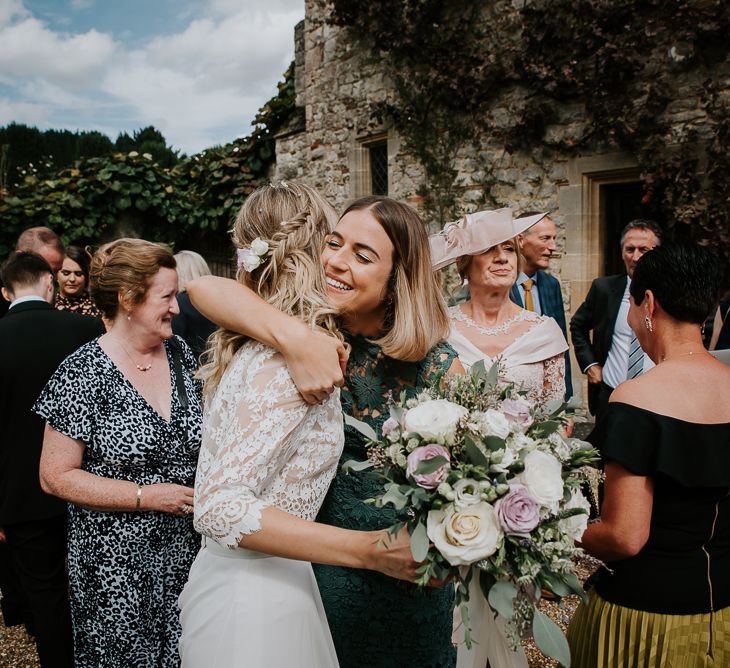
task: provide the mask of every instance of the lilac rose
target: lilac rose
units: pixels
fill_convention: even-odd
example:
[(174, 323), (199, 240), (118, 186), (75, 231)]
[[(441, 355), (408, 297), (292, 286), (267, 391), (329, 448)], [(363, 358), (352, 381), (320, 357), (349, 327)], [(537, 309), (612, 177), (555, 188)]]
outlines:
[(539, 504), (525, 486), (516, 484), (510, 486), (510, 491), (496, 502), (495, 508), (500, 524), (506, 533), (521, 535), (528, 535), (539, 523)]
[(506, 399), (501, 402), (500, 407), (502, 411), (509, 421), (519, 424), (525, 427), (529, 426), (532, 421), (530, 414), (530, 405), (526, 402), (520, 399)]
[(389, 434), (393, 432), (400, 427), (398, 421), (392, 417), (390, 417), (383, 423), (381, 431), (384, 436), (388, 436)]
[[(406, 475), (414, 480), (417, 485), (426, 489), (436, 489), (440, 484), (446, 480), (450, 468), (449, 464), (450, 460), (449, 452), (442, 446), (437, 444), (429, 444), (415, 449), (408, 455), (407, 462)], [(422, 461), (426, 461), (439, 456), (444, 457), (447, 462), (433, 472), (426, 474), (417, 474), (413, 473)]]

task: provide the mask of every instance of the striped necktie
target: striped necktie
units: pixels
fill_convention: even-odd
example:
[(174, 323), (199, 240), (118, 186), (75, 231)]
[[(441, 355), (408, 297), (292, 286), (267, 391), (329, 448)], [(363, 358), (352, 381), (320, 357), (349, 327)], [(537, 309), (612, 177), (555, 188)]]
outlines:
[(631, 379), (635, 378), (641, 374), (643, 370), (644, 353), (636, 336), (633, 335), (630, 343), (629, 352), (627, 372), (627, 379)]

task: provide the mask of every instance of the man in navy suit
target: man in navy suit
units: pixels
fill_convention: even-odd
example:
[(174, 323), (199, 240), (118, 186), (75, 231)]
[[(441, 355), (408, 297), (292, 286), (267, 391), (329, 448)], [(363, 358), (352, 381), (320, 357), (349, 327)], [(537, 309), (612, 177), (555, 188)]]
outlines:
[[(523, 258), (523, 268), (510, 294), (511, 300), (520, 306), (555, 319), (567, 340), (566, 320), (560, 284), (557, 279), (545, 271), (549, 266), (550, 257), (556, 248), (557, 228), (554, 222), (547, 216), (518, 236), (518, 241)], [(565, 352), (566, 363), (565, 372), (566, 400), (573, 395), (569, 351)], [(521, 217), (533, 215), (539, 212), (525, 212)]]
[(32, 405), (59, 364), (80, 346), (103, 333), (101, 320), (52, 308), (54, 285), (53, 270), (44, 258), (32, 252), (14, 252), (0, 270), (3, 296), (10, 302), (9, 310), (0, 321), (0, 540), (5, 543), (6, 556), (11, 560), (20, 593), (28, 609), (42, 667), (73, 668), (73, 654), (66, 570), (66, 503), (41, 491), (39, 465), (45, 421), (30, 411)]
[[(655, 365), (641, 349), (627, 322), (627, 315), (629, 308), (629, 285), (637, 262), (644, 254), (660, 244), (661, 237), (659, 228), (652, 220), (636, 219), (627, 224), (621, 235), (621, 252), (627, 273), (597, 278), (593, 281), (585, 300), (576, 311), (570, 322), (571, 337), (577, 359), (588, 380), (588, 402), (590, 412), (599, 419), (607, 407), (610, 394), (620, 383), (645, 371)], [(632, 356), (636, 358), (636, 364), (631, 363)]]

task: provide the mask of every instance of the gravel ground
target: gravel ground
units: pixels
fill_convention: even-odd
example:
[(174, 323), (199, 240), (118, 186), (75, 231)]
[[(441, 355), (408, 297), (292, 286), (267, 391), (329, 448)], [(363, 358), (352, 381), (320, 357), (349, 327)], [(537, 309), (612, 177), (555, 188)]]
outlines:
[(40, 664), (37, 657), (34, 641), (26, 634), (24, 626), (5, 627), (0, 613), (0, 668), (40, 668)]

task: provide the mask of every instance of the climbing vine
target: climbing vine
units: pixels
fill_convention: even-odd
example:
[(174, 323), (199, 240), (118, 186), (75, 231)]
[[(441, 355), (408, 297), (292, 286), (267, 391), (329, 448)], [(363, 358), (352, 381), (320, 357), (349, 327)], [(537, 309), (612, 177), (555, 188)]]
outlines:
[[(505, 152), (540, 150), (560, 156), (590, 150), (625, 150), (635, 156), (641, 168), (646, 201), (674, 234), (721, 246), (730, 258), (730, 174), (727, 151), (730, 128), (730, 4), (722, 0), (527, 0), (521, 4), (506, 0), (373, 0), (367, 3), (330, 0), (330, 22), (350, 29), (351, 36), (385, 66), (393, 81), (394, 95), (379, 112), (390, 117), (404, 140), (404, 148), (424, 166), (426, 207), (441, 221), (456, 213), (459, 187), (457, 153), (468, 147), (479, 160), (486, 145), (500, 145)], [(550, 133), (550, 126), (561, 121), (565, 107), (581, 108), (580, 119), (567, 133)], [(489, 163), (484, 159), (484, 200), (490, 201)]]

